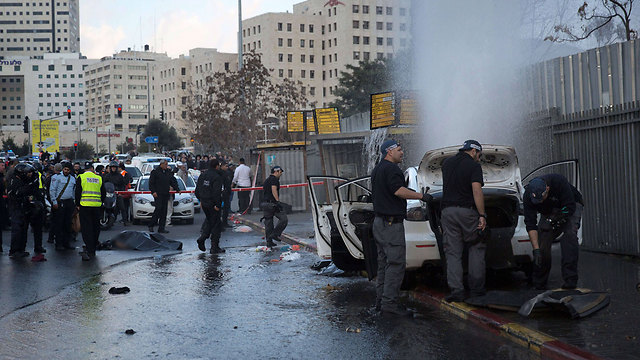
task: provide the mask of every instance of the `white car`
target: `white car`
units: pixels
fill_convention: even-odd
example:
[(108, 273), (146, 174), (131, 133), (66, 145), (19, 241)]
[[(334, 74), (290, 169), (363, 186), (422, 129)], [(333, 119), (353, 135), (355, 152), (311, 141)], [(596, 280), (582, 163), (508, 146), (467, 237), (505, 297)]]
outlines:
[[(323, 259), (331, 259), (340, 269), (347, 270), (363, 269), (376, 264), (367, 254), (376, 254), (368, 250), (370, 242), (362, 241), (370, 237), (370, 226), (374, 218), (370, 180), (370, 176), (351, 180), (328, 176), (309, 176), (308, 178), (318, 255)], [(490, 269), (521, 269), (530, 274), (531, 269), (532, 249), (524, 223), (522, 200), (524, 189), (517, 157), (514, 147), (498, 145), (483, 145), (481, 161), (485, 184), (483, 188), (488, 226), (491, 230), (487, 245), (486, 265)], [(404, 222), (406, 245), (406, 270), (414, 270), (431, 265), (440, 266), (442, 254), (442, 234), (440, 226), (440, 202), (442, 195), (442, 164), (444, 160), (457, 154), (459, 146), (427, 151), (418, 167), (410, 167), (405, 173), (407, 187), (419, 192), (426, 190), (433, 196), (433, 202), (428, 205), (416, 200), (407, 202), (407, 217)], [(577, 161), (571, 160), (546, 165), (537, 169), (525, 178), (546, 173), (556, 166), (573, 184), (579, 188)]]
[[(155, 209), (154, 197), (150, 194), (134, 194), (131, 199), (130, 216), (134, 224), (138, 224), (143, 220), (150, 220)], [(173, 204), (173, 213), (171, 217), (172, 221), (183, 220), (188, 224), (193, 224), (194, 220), (194, 196), (190, 193), (175, 194)], [(135, 191), (149, 191), (149, 176), (145, 175), (140, 178), (136, 187)], [(186, 187), (182, 179), (176, 177), (180, 191), (185, 191)]]
[[(185, 184), (186, 186), (186, 190), (191, 191), (195, 191), (196, 186), (196, 182), (194, 178), (190, 175), (189, 175)], [(194, 203), (194, 209), (197, 214), (201, 211), (201, 205), (199, 200), (195, 195), (195, 193), (190, 194), (192, 195)]]
[[(158, 167), (160, 163), (158, 162), (148, 162), (142, 164), (140, 169), (142, 173), (142, 174), (147, 175), (151, 173), (154, 169)], [(175, 172), (177, 168), (177, 164), (174, 162), (168, 162), (168, 167), (174, 172)]]
[[(131, 159), (131, 156), (127, 154), (115, 154), (115, 161), (122, 162), (128, 160), (126, 159)], [(99, 157), (99, 162), (104, 163), (109, 163), (110, 161), (110, 155), (105, 155), (100, 158)]]

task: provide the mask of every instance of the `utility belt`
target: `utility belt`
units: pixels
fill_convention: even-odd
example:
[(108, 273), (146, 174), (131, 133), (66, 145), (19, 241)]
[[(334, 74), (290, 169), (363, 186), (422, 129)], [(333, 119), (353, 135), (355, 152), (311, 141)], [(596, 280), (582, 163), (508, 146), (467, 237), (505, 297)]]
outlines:
[(404, 216), (390, 215), (388, 215), (376, 214), (376, 217), (380, 218), (386, 223), (403, 223), (404, 219)]
[(441, 208), (442, 210), (449, 207), (463, 208), (466, 209), (478, 210), (477, 209), (475, 205), (445, 205)]

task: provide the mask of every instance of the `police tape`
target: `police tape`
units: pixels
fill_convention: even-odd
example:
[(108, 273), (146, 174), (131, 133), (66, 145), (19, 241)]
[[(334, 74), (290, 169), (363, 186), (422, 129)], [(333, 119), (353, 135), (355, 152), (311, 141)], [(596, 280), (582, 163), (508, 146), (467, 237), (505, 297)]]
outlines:
[[(115, 193), (119, 195), (126, 195), (147, 194), (151, 194), (151, 191), (116, 191)], [(231, 190), (235, 192), (244, 191), (252, 191), (263, 190), (263, 187), (250, 187), (246, 188), (234, 188)], [(291, 188), (302, 187), (308, 186), (308, 183), (300, 183), (296, 184), (289, 184), (280, 186), (281, 189)], [(187, 190), (183, 191), (170, 191), (169, 194), (184, 193), (195, 193), (195, 190)], [(315, 182), (311, 185), (319, 185), (323, 184), (323, 182)]]

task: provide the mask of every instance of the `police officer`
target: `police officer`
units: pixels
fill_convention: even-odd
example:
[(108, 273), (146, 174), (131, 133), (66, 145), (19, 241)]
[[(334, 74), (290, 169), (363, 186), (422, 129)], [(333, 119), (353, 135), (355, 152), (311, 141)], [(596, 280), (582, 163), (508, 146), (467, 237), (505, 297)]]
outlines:
[[(523, 200), (525, 223), (533, 249), (534, 262), (533, 285), (538, 289), (546, 289), (551, 266), (551, 246), (553, 241), (559, 234), (563, 234), (560, 239), (561, 251), (562, 276), (564, 281), (562, 288), (567, 289), (575, 289), (578, 281), (578, 269), (579, 247), (577, 234), (580, 224), (584, 201), (581, 194), (564, 176), (558, 174), (550, 174), (532, 179), (526, 187)], [(537, 213), (542, 214), (538, 223), (537, 219)]]
[(455, 156), (446, 159), (442, 166), (443, 180), (443, 195), (441, 203), (441, 223), (443, 231), (443, 245), (446, 258), (447, 280), (451, 293), (444, 300), (461, 302), (466, 298), (463, 283), (463, 274), (462, 257), (464, 248), (468, 246), (468, 281), (472, 296), (479, 296), (485, 294), (485, 260), (486, 244), (480, 240), (480, 234), (478, 230), (484, 231), (486, 224), (486, 216), (482, 188), (484, 184), (481, 166), (479, 162), (482, 151), (482, 147), (477, 140), (466, 140)]
[[(280, 236), (285, 229), (288, 223), (288, 218), (281, 205), (279, 199), (279, 192), (280, 184), (279, 179), (282, 175), (284, 171), (280, 166), (274, 166), (271, 170), (271, 175), (267, 178), (263, 184), (263, 197), (261, 205), (263, 211), (263, 215), (265, 226), (265, 237), (268, 248), (269, 247), (277, 246), (274, 241), (281, 241)], [(278, 218), (278, 222), (274, 229), (274, 217)]]
[[(117, 161), (111, 161), (109, 164), (109, 171), (102, 176), (104, 184), (109, 182), (113, 184), (115, 191), (126, 191), (126, 182), (125, 178), (121, 174), (119, 169), (119, 165)], [(125, 227), (128, 225), (127, 220), (127, 210), (124, 204), (124, 200), (122, 196), (118, 195), (116, 197), (116, 207), (117, 211), (115, 216), (117, 217), (117, 212), (121, 213), (121, 219)]]
[(149, 179), (149, 188), (155, 202), (155, 208), (149, 227), (150, 232), (154, 232), (154, 226), (158, 223), (158, 233), (169, 233), (165, 228), (167, 217), (167, 208), (170, 197), (170, 188), (174, 189), (178, 192), (180, 192), (177, 181), (166, 160), (161, 160), (159, 166), (151, 172)]
[(198, 248), (202, 251), (206, 251), (205, 241), (210, 235), (211, 239), (211, 245), (210, 254), (226, 252), (219, 245), (221, 226), (221, 218), (220, 213), (222, 206), (222, 193), (223, 179), (219, 171), (219, 163), (217, 159), (211, 159), (209, 169), (201, 174), (198, 179), (195, 191), (195, 195), (201, 202), (201, 207), (206, 217), (206, 221), (203, 225), (200, 236), (197, 240)]
[(100, 231), (100, 225), (101, 207), (106, 195), (103, 183), (102, 178), (93, 172), (93, 167), (91, 162), (85, 162), (85, 171), (77, 177), (75, 196), (76, 206), (79, 211), (79, 215), (83, 240), (85, 244), (85, 250), (81, 254), (83, 261), (88, 261), (94, 259)]
[(389, 314), (404, 316), (413, 314), (401, 306), (398, 301), (399, 294), (406, 267), (406, 251), (405, 234), (403, 222), (406, 216), (406, 199), (418, 199), (424, 201), (430, 200), (430, 195), (418, 193), (405, 187), (405, 181), (403, 173), (397, 164), (401, 163), (403, 158), (403, 151), (399, 143), (391, 138), (381, 144), (381, 152), (383, 159), (376, 165), (371, 174), (373, 205), (375, 216), (373, 224), (373, 234), (377, 247), (377, 254), (378, 264), (376, 286), (376, 310)]
[(222, 194), (223, 200), (222, 218), (222, 222), (221, 227), (226, 228), (230, 226), (228, 222), (228, 216), (230, 211), (231, 203), (231, 197), (232, 193), (231, 189), (233, 177), (233, 171), (231, 171), (228, 163), (223, 160), (221, 162), (221, 171), (223, 179), (223, 190)]
[[(28, 223), (31, 222), (34, 229), (34, 252), (43, 254), (46, 250), (42, 246), (42, 222), (35, 223), (31, 220), (35, 217), (41, 216), (44, 205), (39, 188), (39, 180), (35, 174), (36, 172), (31, 164), (21, 163), (15, 166), (13, 173), (9, 181), (8, 190), (9, 210), (11, 214), (11, 246), (9, 254), (10, 258), (17, 258), (29, 256), (29, 253), (25, 251), (26, 247), (27, 237)], [(39, 225), (39, 238), (37, 230)]]

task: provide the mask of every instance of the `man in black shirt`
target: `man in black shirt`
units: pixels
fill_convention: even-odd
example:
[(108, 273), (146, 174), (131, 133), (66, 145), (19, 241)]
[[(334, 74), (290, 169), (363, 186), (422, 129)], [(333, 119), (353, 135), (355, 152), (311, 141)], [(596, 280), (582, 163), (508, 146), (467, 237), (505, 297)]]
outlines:
[[(279, 200), (279, 191), (280, 185), (279, 180), (284, 170), (279, 166), (274, 166), (271, 170), (271, 174), (265, 181), (263, 185), (263, 199), (261, 204), (265, 226), (265, 237), (267, 246), (271, 247), (276, 246), (273, 240), (281, 241), (280, 237), (289, 222), (286, 214), (283, 210)], [(274, 227), (274, 215), (278, 220), (278, 224)]]
[(226, 252), (219, 246), (221, 227), (221, 220), (220, 213), (222, 206), (222, 195), (223, 179), (219, 171), (219, 163), (217, 159), (211, 159), (209, 166), (209, 170), (204, 171), (198, 179), (195, 191), (196, 196), (201, 202), (201, 206), (206, 218), (201, 230), (201, 235), (197, 240), (198, 248), (202, 251), (206, 251), (205, 241), (210, 235), (211, 239), (211, 244), (210, 253), (213, 254)]
[(151, 172), (149, 179), (149, 189), (154, 198), (155, 208), (149, 227), (149, 231), (153, 233), (153, 227), (158, 223), (158, 233), (169, 233), (165, 229), (167, 214), (167, 208), (170, 195), (170, 187), (174, 188), (178, 192), (180, 192), (177, 181), (168, 165), (167, 160), (161, 160), (159, 166)]
[(443, 245), (446, 256), (447, 274), (447, 280), (451, 293), (444, 300), (463, 302), (465, 298), (463, 279), (462, 256), (465, 246), (468, 246), (468, 281), (472, 297), (485, 294), (485, 260), (486, 244), (480, 241), (478, 230), (483, 231), (486, 226), (486, 217), (482, 187), (484, 185), (480, 157), (482, 150), (480, 143), (474, 140), (466, 140), (456, 155), (444, 161), (442, 168), (443, 178), (443, 190), (441, 220), (443, 232)]
[[(560, 238), (562, 263), (562, 275), (564, 282), (562, 289), (575, 289), (578, 281), (578, 268), (579, 247), (577, 234), (580, 224), (583, 207), (583, 201), (582, 196), (578, 190), (568, 182), (564, 176), (557, 174), (549, 174), (532, 179), (525, 189), (523, 200), (525, 223), (533, 249), (534, 260), (533, 283), (537, 289), (546, 289), (548, 279), (551, 267), (551, 245), (556, 236), (562, 233), (562, 237)], [(541, 214), (540, 222), (537, 222), (537, 213)]]
[(371, 173), (373, 205), (375, 216), (373, 227), (373, 235), (377, 245), (378, 265), (376, 287), (376, 309), (385, 313), (400, 315), (410, 315), (411, 313), (399, 305), (398, 300), (399, 293), (406, 267), (406, 245), (403, 221), (406, 216), (406, 199), (418, 199), (427, 201), (430, 196), (426, 194), (417, 193), (405, 187), (405, 181), (404, 176), (397, 164), (402, 162), (403, 152), (399, 144), (394, 140), (390, 139), (382, 143), (381, 150), (383, 157)]

